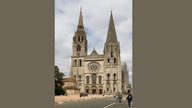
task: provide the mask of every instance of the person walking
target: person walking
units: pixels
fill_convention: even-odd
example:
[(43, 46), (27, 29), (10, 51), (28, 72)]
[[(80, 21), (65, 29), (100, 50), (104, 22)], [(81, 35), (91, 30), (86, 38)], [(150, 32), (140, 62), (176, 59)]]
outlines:
[(128, 95), (126, 98), (126, 99), (128, 103), (128, 108), (132, 107), (131, 106), (132, 100), (133, 98), (131, 94), (129, 92)]
[(116, 101), (117, 104), (118, 102), (118, 94), (116, 92), (116, 95), (114, 97)]
[(122, 94), (120, 93), (118, 94), (119, 100), (120, 104), (122, 101)]

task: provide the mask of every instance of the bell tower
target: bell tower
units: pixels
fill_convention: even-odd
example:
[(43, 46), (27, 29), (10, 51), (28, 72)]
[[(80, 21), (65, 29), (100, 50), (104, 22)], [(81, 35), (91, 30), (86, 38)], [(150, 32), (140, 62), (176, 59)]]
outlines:
[(115, 26), (113, 18), (112, 11), (111, 12), (110, 19), (109, 23), (108, 30), (107, 38), (105, 43), (104, 50), (105, 62), (106, 74), (105, 72), (106, 80), (106, 84), (107, 90), (105, 90), (110, 92), (108, 93), (110, 93), (122, 92), (122, 81), (121, 64), (120, 51), (120, 47), (119, 43), (117, 39), (116, 33)]
[(84, 81), (85, 83), (84, 78), (84, 60), (87, 55), (87, 41), (86, 32), (84, 31), (83, 18), (82, 11), (82, 7), (80, 8), (80, 12), (79, 19), (77, 29), (74, 34), (73, 39), (72, 50), (73, 48), (71, 59), (71, 67), (70, 74), (71, 78), (74, 78), (77, 82), (77, 86), (80, 90), (80, 91), (84, 92)]
[(77, 28), (77, 30), (74, 35), (73, 38), (73, 56), (75, 57), (86, 56), (87, 54), (87, 43), (86, 32), (84, 30), (83, 20), (82, 11), (82, 7), (80, 10), (79, 20)]

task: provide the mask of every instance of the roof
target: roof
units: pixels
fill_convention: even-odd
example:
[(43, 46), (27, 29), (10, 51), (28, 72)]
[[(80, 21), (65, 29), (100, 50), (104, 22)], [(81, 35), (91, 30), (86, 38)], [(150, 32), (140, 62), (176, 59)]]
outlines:
[(64, 78), (63, 81), (66, 82), (75, 82), (75, 79), (73, 78)]
[(94, 48), (90, 55), (91, 56), (98, 56), (99, 55), (95, 49), (96, 48)]
[(73, 86), (65, 86), (64, 88), (67, 90), (79, 90), (77, 87)]

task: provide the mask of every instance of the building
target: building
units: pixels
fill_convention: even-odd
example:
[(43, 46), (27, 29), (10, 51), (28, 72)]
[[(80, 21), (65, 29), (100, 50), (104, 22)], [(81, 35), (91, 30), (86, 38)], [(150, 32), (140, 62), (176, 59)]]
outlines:
[(124, 93), (128, 93), (129, 88), (130, 89), (129, 85), (128, 81), (129, 83), (129, 77), (128, 72), (127, 65), (125, 62), (122, 66), (122, 90)]
[(87, 46), (88, 42), (85, 30), (84, 29), (82, 10), (81, 8), (80, 12), (78, 24), (76, 32), (74, 33), (73, 40), (72, 49), (71, 64), (70, 77), (75, 79), (77, 82), (77, 88), (79, 88), (81, 93), (82, 92), (86, 92), (90, 94), (101, 94), (105, 93), (106, 94), (110, 94), (120, 92), (122, 92), (123, 85), (122, 84), (122, 77), (121, 62), (120, 51), (120, 47), (116, 34), (115, 26), (113, 18), (112, 12), (111, 12), (107, 35), (106, 40), (104, 47), (103, 54), (99, 54), (94, 48), (91, 54), (87, 54)]
[(66, 89), (68, 95), (70, 95), (79, 94), (79, 89), (77, 87), (77, 83), (75, 79), (71, 78), (64, 78), (63, 81), (64, 81), (64, 85), (63, 88)]

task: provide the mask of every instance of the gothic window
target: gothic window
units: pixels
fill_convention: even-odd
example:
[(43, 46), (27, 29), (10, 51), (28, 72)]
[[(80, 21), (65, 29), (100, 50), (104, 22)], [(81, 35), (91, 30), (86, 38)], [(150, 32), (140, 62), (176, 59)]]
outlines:
[(100, 67), (100, 64), (97, 62), (91, 62), (86, 66), (88, 66), (88, 70), (92, 72), (96, 72), (99, 71)]
[(80, 35), (78, 38), (78, 41), (80, 41)]
[(113, 77), (114, 75), (114, 81), (116, 78), (116, 74), (114, 72)]
[(74, 64), (74, 66), (77, 66), (77, 61), (75, 59)]
[(116, 58), (114, 58), (114, 63), (116, 63)]
[(109, 88), (107, 88), (107, 91), (109, 91)]
[(111, 57), (113, 57), (113, 52), (111, 52)]
[(89, 84), (89, 76), (86, 76), (86, 83)]
[(107, 75), (107, 79), (109, 80), (110, 76), (109, 72)]
[(83, 42), (83, 38), (82, 36), (82, 40)]
[(81, 75), (79, 75), (79, 79), (81, 82)]
[(115, 87), (114, 86), (113, 91), (115, 91)]
[(79, 66), (82, 66), (82, 60), (80, 58), (79, 62)]
[(101, 82), (102, 80), (102, 76), (99, 76), (99, 84), (103, 83)]
[(96, 84), (96, 74), (93, 74), (92, 77), (92, 84)]
[(79, 45), (77, 45), (77, 52), (80, 52), (81, 50), (81, 46)]
[(108, 57), (108, 59), (108, 64), (110, 61)]

